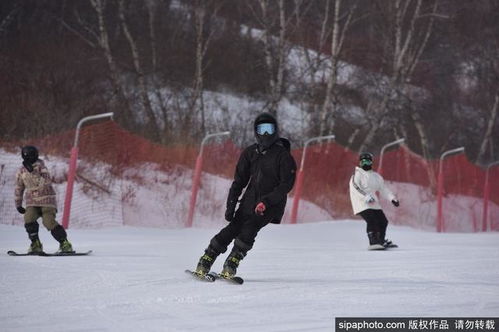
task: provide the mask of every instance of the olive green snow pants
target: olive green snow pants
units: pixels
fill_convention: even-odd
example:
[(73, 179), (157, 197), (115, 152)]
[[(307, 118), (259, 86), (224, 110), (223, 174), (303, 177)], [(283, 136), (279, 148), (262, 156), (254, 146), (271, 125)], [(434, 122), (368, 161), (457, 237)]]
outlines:
[(59, 225), (55, 219), (56, 213), (57, 212), (56, 208), (50, 207), (38, 207), (28, 206), (24, 215), (24, 220), (26, 224), (36, 222), (39, 217), (42, 217), (42, 222), (47, 230), (52, 231), (55, 227)]

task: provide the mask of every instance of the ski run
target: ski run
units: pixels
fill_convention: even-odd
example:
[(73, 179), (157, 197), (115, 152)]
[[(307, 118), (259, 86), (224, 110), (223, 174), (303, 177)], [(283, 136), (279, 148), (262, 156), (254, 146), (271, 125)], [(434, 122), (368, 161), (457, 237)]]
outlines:
[[(437, 233), (390, 225), (387, 236), (401, 247), (382, 251), (368, 251), (364, 220), (345, 220), (293, 225), (270, 225), (261, 231), (254, 248), (241, 263), (237, 274), (244, 278), (244, 285), (235, 285), (225, 281), (199, 282), (183, 271), (194, 268), (208, 241), (220, 227), (181, 229), (118, 227), (95, 229), (71, 229), (71, 240), (76, 251), (83, 252), (93, 250), (92, 255), (81, 257), (13, 257), (6, 255), (8, 250), (25, 252), (29, 244), (23, 226), (0, 225), (0, 331), (315, 331), (334, 331), (334, 317), (477, 317), (498, 316), (499, 309), (499, 233)], [(44, 230), (40, 230), (40, 238), (47, 252), (56, 252), (58, 243)], [(219, 273), (227, 253), (214, 262), (213, 271)]]

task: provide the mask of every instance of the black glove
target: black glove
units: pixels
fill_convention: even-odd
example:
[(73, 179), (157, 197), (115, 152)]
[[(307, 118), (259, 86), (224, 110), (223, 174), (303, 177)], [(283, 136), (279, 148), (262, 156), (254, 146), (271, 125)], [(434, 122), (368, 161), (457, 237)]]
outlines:
[(398, 200), (393, 200), (391, 201), (392, 203), (395, 207), (399, 207), (400, 204)]
[(237, 202), (237, 200), (233, 200), (235, 201), (231, 201), (227, 202), (227, 205), (225, 213), (225, 217), (226, 221), (230, 222), (233, 220), (236, 206)]
[(24, 214), (26, 212), (25, 208), (21, 207), (23, 206), (19, 206), (15, 208), (17, 209), (17, 210), (20, 214)]
[(23, 161), (23, 165), (26, 169), (27, 171), (31, 173), (31, 171), (32, 173), (34, 169), (32, 164), (26, 161)]

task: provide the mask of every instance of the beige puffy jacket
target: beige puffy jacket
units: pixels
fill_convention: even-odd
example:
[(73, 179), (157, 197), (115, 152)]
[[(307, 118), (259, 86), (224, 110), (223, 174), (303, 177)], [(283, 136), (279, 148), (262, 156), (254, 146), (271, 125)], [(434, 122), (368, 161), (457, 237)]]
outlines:
[(56, 200), (56, 194), (52, 186), (50, 175), (43, 161), (39, 159), (33, 165), (33, 170), (30, 174), (24, 166), (19, 169), (16, 175), (15, 200), (16, 207), (22, 206), (23, 200), (23, 196), (25, 193), (26, 206), (47, 207), (57, 207)]

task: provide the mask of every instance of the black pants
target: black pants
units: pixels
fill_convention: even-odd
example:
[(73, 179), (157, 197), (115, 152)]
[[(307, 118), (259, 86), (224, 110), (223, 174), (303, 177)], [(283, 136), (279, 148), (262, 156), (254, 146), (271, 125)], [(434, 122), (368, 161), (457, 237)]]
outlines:
[(366, 221), (367, 225), (367, 233), (373, 232), (381, 234), (381, 239), (385, 239), (386, 230), (388, 225), (388, 221), (383, 211), (379, 209), (366, 209), (358, 214)]
[(227, 249), (228, 245), (235, 239), (234, 248), (236, 249), (245, 255), (253, 246), (256, 237), (261, 228), (265, 226), (269, 223), (266, 219), (253, 213), (253, 215), (244, 215), (238, 216), (211, 239), (210, 246), (218, 252), (223, 254)]

